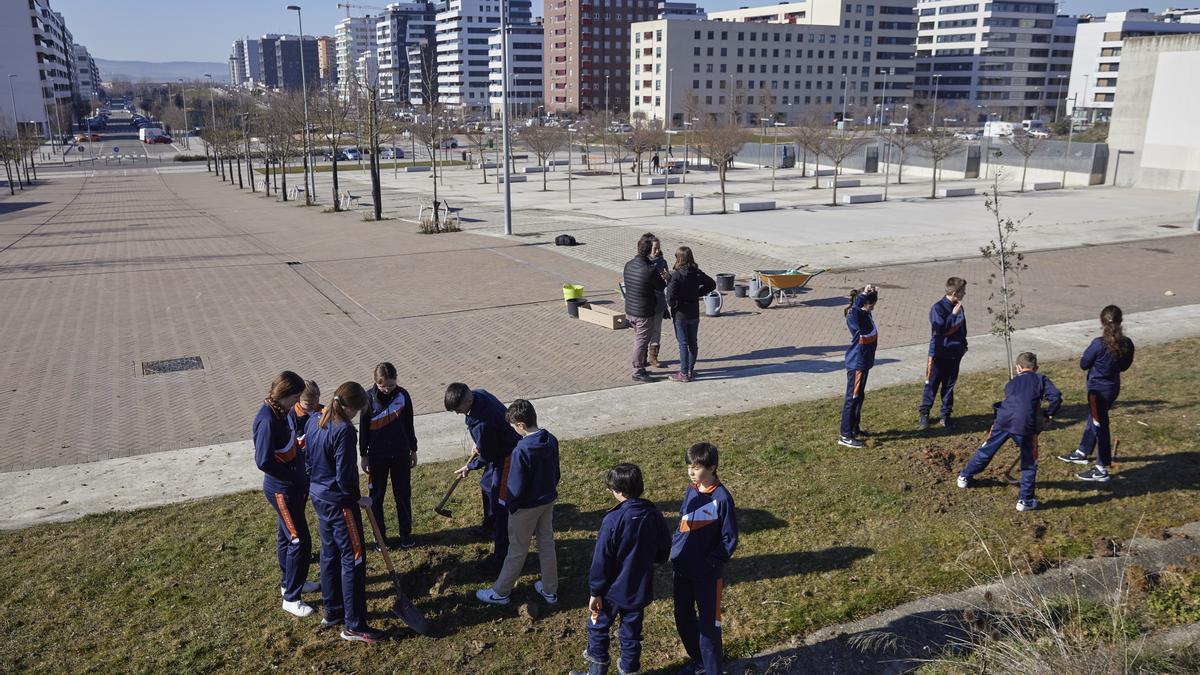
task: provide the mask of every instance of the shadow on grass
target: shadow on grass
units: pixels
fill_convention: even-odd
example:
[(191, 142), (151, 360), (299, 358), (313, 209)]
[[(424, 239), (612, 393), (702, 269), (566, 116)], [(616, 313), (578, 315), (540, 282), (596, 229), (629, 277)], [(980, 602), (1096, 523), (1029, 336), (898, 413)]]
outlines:
[[(1107, 501), (1175, 490), (1200, 491), (1200, 484), (1196, 477), (1200, 471), (1200, 452), (1190, 451), (1150, 457), (1116, 457), (1117, 467), (1108, 483), (1095, 483), (1073, 479), (1062, 481), (1039, 481), (1039, 487), (1056, 489), (1074, 493), (1086, 493), (1074, 498), (1052, 500), (1046, 504), (1046, 508), (1068, 508), (1099, 504)], [(1138, 461), (1147, 462), (1140, 466), (1122, 469), (1120, 464)]]

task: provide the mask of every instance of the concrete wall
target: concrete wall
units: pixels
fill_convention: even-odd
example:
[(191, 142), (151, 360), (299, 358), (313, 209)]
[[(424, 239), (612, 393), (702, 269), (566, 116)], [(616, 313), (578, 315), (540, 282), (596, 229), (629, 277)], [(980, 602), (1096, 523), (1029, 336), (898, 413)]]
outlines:
[(1200, 34), (1132, 38), (1125, 41), (1121, 62), (1121, 71), (1109, 134), (1110, 155), (1108, 171), (1113, 184), (1154, 189), (1200, 190), (1200, 121), (1195, 113), (1200, 107), (1200, 89), (1197, 85), (1197, 75), (1200, 71)]

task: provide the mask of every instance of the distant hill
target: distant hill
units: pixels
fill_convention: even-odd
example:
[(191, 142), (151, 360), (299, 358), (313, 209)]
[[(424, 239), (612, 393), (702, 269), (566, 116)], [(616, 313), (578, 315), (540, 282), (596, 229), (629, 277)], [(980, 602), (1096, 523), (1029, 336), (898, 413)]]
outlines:
[(187, 80), (203, 79), (204, 73), (210, 73), (215, 81), (224, 83), (228, 81), (228, 65), (223, 63), (182, 61), (164, 62), (126, 61), (95, 58), (102, 80), (125, 79), (135, 81), (148, 80), (157, 82), (174, 81), (180, 78)]

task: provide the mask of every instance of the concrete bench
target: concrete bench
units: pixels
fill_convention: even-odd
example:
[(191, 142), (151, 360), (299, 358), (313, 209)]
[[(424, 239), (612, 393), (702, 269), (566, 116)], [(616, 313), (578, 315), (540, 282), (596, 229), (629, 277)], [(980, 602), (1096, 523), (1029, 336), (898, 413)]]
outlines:
[(651, 185), (677, 184), (681, 182), (681, 178), (677, 176), (665, 177), (664, 175), (659, 177), (651, 177), (650, 182)]
[(543, 173), (546, 169), (541, 166), (527, 166), (522, 168), (523, 173), (528, 174)]
[(481, 162), (476, 164), (476, 168), (483, 169), (494, 169), (498, 168), (498, 164), (495, 162)]
[(1061, 189), (1062, 186), (1060, 182), (1035, 182), (1032, 187), (1034, 191), (1039, 191)]
[(831, 176), (835, 174), (835, 169), (817, 169), (814, 171), (814, 175), (819, 176)]
[(511, 157), (515, 160), (525, 160), (529, 158), (529, 154), (512, 154)]
[(431, 166), (409, 166), (404, 168), (405, 173), (426, 172), (431, 170)]
[(555, 160), (550, 160), (546, 163), (550, 166), (566, 166), (569, 164), (568, 160), (560, 159), (553, 159)]
[(882, 193), (870, 193), (868, 194), (861, 194), (845, 195), (841, 198), (844, 204), (870, 203), (883, 201), (883, 197)]
[(976, 195), (976, 188), (946, 188), (938, 191), (939, 196), (947, 198), (968, 196), (972, 196)]
[[(658, 190), (656, 191), (636, 191), (636, 200), (647, 200), (664, 199), (664, 190)], [(673, 190), (668, 190), (666, 193), (666, 198), (672, 198), (675, 196)]]
[(839, 179), (825, 181), (822, 183), (822, 187), (831, 188), (836, 186), (840, 188), (845, 187), (861, 187), (861, 179), (849, 179), (837, 178)]
[(744, 201), (742, 202), (735, 202), (734, 207), (734, 212), (746, 212), (772, 210), (776, 208), (776, 201)]
[[(509, 175), (509, 182), (515, 183), (518, 182), (527, 182), (529, 176), (521, 175)], [(498, 182), (503, 183), (505, 182), (505, 177), (501, 175), (497, 177)]]

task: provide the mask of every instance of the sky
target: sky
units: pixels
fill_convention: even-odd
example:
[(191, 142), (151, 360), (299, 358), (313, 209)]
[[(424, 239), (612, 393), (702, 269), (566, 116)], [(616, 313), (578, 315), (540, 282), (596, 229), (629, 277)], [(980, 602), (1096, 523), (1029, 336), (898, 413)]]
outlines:
[[(261, 35), (265, 33), (298, 33), (296, 14), (286, 10), (287, 0), (162, 0), (151, 3), (141, 0), (51, 0), (52, 7), (63, 14), (76, 42), (87, 46), (93, 57), (115, 60), (163, 61), (204, 61), (224, 63), (228, 57), (231, 43), (239, 37)], [(331, 35), (336, 22), (345, 16), (345, 10), (336, 6), (339, 0), (323, 0), (319, 3), (302, 1), (305, 34)], [(1146, 6), (1158, 11), (1173, 3), (1111, 0), (1067, 0), (1060, 4), (1060, 14), (1101, 13)], [(761, 0), (699, 0), (698, 4), (711, 11), (774, 3)], [(541, 0), (534, 0), (534, 14), (540, 15)], [(1178, 0), (1174, 6), (1193, 6), (1197, 4)], [(368, 10), (354, 8), (353, 15), (367, 14)], [(374, 0), (370, 4), (384, 6), (388, 0)], [(154, 17), (151, 23), (138, 17)]]

